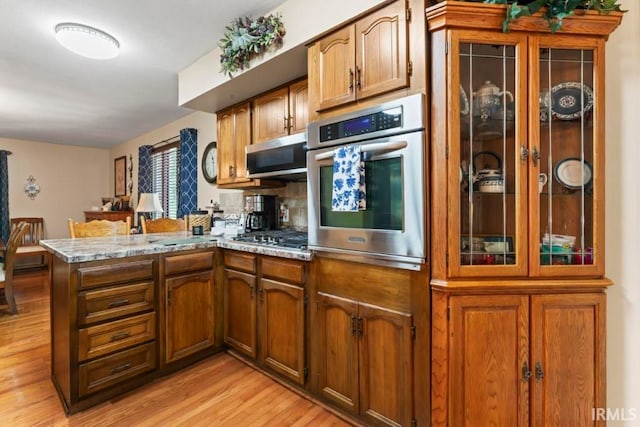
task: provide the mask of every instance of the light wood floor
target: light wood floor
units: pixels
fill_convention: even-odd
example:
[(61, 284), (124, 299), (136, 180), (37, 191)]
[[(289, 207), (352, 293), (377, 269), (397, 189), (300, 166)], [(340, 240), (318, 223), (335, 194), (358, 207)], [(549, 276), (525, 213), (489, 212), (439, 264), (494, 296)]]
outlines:
[(46, 276), (40, 273), (30, 274), (17, 277), (15, 291), (19, 314), (14, 316), (0, 308), (0, 426), (242, 426), (346, 426), (346, 423), (321, 407), (289, 390), (266, 376), (225, 353), (221, 353), (184, 370), (154, 382), (115, 400), (104, 403), (67, 418), (50, 379), (50, 350), (49, 285)]

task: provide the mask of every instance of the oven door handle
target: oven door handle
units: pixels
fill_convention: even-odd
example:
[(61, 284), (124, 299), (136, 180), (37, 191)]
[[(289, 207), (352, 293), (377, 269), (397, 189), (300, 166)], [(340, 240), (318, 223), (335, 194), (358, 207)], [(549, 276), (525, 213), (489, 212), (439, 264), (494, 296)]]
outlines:
[[(405, 141), (392, 141), (394, 142), (374, 143), (369, 144), (361, 146), (361, 152), (363, 152), (375, 154), (379, 154), (391, 152), (406, 148), (408, 143)], [(328, 159), (333, 157), (335, 150), (321, 153), (315, 155), (315, 159), (318, 161)]]

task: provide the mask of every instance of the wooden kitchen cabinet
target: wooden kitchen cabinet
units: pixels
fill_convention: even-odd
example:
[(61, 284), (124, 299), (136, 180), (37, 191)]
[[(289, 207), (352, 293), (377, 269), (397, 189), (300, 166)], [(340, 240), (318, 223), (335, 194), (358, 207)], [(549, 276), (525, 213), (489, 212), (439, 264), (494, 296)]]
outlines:
[(603, 381), (605, 364), (605, 296), (603, 292), (559, 294), (529, 294), (522, 292), (506, 293), (502, 295), (464, 295), (437, 292), (434, 296), (434, 312), (449, 312), (449, 319), (443, 316), (434, 321), (434, 362), (433, 378), (439, 380), (434, 385), (432, 425), (507, 425), (511, 426), (592, 425), (592, 408), (605, 407), (605, 385)]
[(351, 413), (362, 416), (368, 422), (378, 425), (410, 425), (413, 417), (413, 356), (412, 315), (320, 292), (318, 296), (318, 314), (320, 361), (320, 393), (323, 398)]
[(309, 80), (318, 90), (315, 107), (318, 111), (331, 108), (405, 87), (409, 85), (408, 41), (407, 16), (408, 6), (406, 0), (398, 0), (318, 40), (309, 47)]
[(254, 359), (257, 355), (257, 329), (256, 318), (257, 312), (256, 291), (256, 255), (225, 250), (224, 258), (225, 268), (224, 299), (224, 342), (234, 349)]
[(215, 345), (214, 337), (215, 325), (214, 307), (215, 293), (213, 251), (164, 257), (164, 279), (165, 335), (165, 363), (171, 363), (211, 347)]
[(296, 133), (305, 131), (308, 121), (308, 91), (307, 80), (305, 79), (260, 96), (253, 100), (253, 116), (252, 120), (253, 130), (253, 143), (260, 143)]
[(592, 419), (592, 408), (605, 407), (605, 289), (612, 283), (604, 277), (604, 121), (604, 59), (606, 38), (620, 24), (621, 13), (602, 15), (592, 12), (564, 19), (562, 30), (552, 34), (541, 14), (512, 21), (509, 34), (501, 31), (506, 6), (466, 2), (444, 1), (425, 10), (431, 38), (431, 256), (432, 319), (431, 392), (432, 426), (461, 425), (601, 425)]
[(245, 147), (251, 144), (251, 105), (249, 101), (245, 103), (217, 112), (217, 133), (218, 139), (217, 143), (218, 165), (217, 186), (246, 184), (252, 181), (246, 175), (246, 168)]

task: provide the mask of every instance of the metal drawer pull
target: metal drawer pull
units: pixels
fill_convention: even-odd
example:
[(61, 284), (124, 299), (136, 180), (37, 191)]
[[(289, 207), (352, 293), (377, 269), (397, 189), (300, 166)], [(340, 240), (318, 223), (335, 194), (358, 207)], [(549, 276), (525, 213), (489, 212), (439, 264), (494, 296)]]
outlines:
[(112, 335), (111, 340), (112, 342), (115, 341), (123, 339), (131, 336), (131, 332), (129, 331), (125, 331), (127, 332), (123, 332)]
[(118, 307), (129, 304), (131, 302), (127, 299), (118, 299), (120, 300), (116, 300), (109, 303), (108, 306), (110, 308)]
[(527, 382), (531, 377), (532, 376), (532, 372), (529, 369), (527, 362), (526, 361), (523, 363), (522, 370), (522, 380), (523, 382)]
[(131, 368), (131, 364), (129, 363), (125, 363), (125, 364), (115, 367), (111, 369), (111, 374), (115, 374), (129, 369)]

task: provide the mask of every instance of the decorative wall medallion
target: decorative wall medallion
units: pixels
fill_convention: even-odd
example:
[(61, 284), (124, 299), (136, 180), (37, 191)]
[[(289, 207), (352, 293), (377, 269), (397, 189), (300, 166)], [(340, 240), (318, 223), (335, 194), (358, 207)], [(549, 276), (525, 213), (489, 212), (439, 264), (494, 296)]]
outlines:
[(35, 183), (36, 180), (31, 174), (27, 180), (28, 181), (24, 188), (24, 190), (28, 197), (32, 200), (33, 200), (40, 191), (40, 189), (39, 185)]

